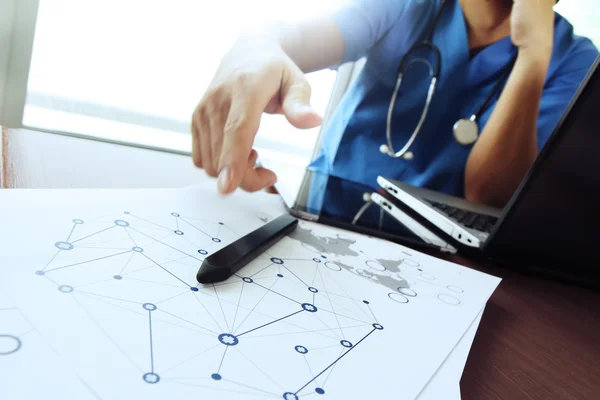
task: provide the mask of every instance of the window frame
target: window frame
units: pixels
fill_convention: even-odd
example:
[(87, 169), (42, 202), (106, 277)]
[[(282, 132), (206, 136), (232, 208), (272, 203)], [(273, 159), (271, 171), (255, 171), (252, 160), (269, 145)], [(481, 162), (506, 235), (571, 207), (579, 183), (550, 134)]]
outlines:
[(9, 128), (22, 128), (27, 91), (27, 86), (31, 61), (39, 4), (39, 0), (2, 0), (0, 4), (0, 125)]
[[(0, 126), (7, 128), (20, 129), (24, 128), (30, 130), (128, 146), (186, 155), (191, 155), (191, 147), (186, 151), (179, 146), (171, 146), (161, 145), (162, 140), (136, 140), (134, 136), (122, 139), (90, 133), (40, 128), (23, 124), (27, 95), (28, 81), (32, 57), (39, 5), (39, 0), (2, 0), (0, 4)], [(335, 82), (328, 103), (323, 124), (318, 134), (313, 156), (317, 154), (320, 146), (322, 132), (329, 118), (337, 106), (356, 74), (355, 63), (349, 63), (338, 68)], [(137, 125), (142, 128), (148, 124)]]

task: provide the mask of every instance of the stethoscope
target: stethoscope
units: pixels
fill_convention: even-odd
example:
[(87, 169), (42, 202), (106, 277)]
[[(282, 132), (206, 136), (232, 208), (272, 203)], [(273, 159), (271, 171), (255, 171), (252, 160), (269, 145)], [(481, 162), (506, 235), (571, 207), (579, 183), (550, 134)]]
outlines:
[[(414, 156), (409, 150), (421, 130), (427, 116), (440, 74), (441, 64), (441, 54), (439, 49), (432, 41), (434, 31), (446, 0), (442, 0), (437, 10), (425, 40), (417, 43), (404, 55), (398, 68), (396, 85), (392, 95), (387, 115), (386, 134), (387, 144), (380, 145), (380, 152), (395, 158), (403, 158), (407, 160), (412, 160)], [(412, 62), (424, 62), (429, 66), (432, 79), (428, 91), (424, 108), (416, 128), (403, 148), (396, 152), (392, 143), (392, 118), (398, 94), (406, 69)], [(479, 136), (478, 120), (485, 108), (496, 93), (511, 71), (516, 58), (506, 68), (504, 74), (472, 116), (468, 118), (461, 118), (453, 125), (453, 136), (459, 144), (467, 146), (476, 142)], [(410, 55), (423, 48), (431, 50), (435, 59), (435, 66), (433, 67), (426, 60), (410, 60)]]

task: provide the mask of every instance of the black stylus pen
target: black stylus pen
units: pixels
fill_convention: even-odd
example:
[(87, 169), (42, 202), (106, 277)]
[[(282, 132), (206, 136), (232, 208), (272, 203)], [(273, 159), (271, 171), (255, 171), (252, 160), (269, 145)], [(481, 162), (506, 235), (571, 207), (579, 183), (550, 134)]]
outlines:
[(286, 235), (294, 230), (298, 224), (298, 220), (289, 215), (282, 215), (256, 230), (232, 243), (206, 258), (203, 262), (197, 274), (197, 279), (199, 283), (208, 284), (220, 282), (228, 279), (242, 268), (275, 244)]

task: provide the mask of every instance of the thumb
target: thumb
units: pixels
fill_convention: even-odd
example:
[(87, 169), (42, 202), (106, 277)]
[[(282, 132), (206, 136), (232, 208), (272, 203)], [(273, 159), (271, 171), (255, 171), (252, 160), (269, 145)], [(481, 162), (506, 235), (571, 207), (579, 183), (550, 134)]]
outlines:
[(281, 99), (283, 113), (289, 122), (298, 129), (308, 129), (318, 127), (322, 122), (322, 117), (314, 110), (310, 104), (311, 88), (307, 80), (302, 76), (292, 76), (283, 82), (281, 90)]

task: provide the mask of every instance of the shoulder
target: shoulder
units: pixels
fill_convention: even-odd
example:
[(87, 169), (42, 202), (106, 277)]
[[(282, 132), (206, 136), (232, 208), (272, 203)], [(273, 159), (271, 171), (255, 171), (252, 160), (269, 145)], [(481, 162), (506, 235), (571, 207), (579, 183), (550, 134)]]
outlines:
[(589, 38), (575, 34), (573, 25), (564, 17), (556, 12), (555, 23), (555, 33), (553, 54), (548, 76), (548, 83), (558, 83), (557, 81), (566, 80), (570, 82), (563, 82), (579, 85), (596, 60), (599, 54), (598, 48)]
[(404, 31), (411, 32), (411, 26), (427, 18), (432, 11), (441, 4), (441, 0), (343, 0), (343, 5), (332, 14), (332, 19), (340, 30), (346, 46), (346, 52), (344, 61), (353, 61), (365, 55), (392, 30), (401, 27)]

